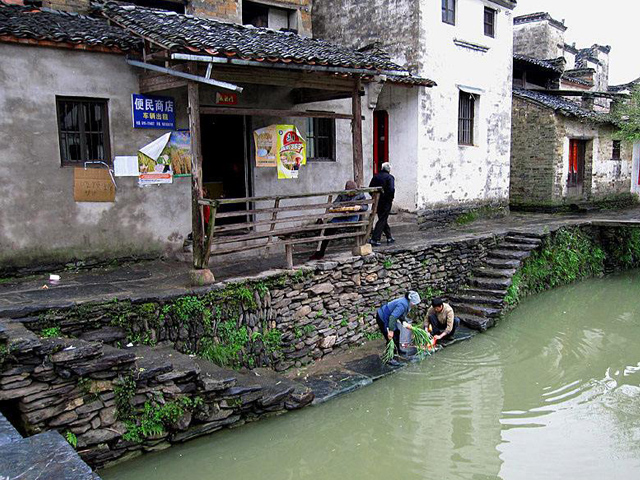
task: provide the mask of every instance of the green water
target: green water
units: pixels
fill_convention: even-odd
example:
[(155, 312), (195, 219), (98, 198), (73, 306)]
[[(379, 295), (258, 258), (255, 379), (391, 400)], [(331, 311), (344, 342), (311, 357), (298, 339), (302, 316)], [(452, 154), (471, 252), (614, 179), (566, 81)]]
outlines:
[(469, 341), (451, 347), (403, 371), (356, 392), (321, 405), (219, 433), (125, 463), (100, 473), (105, 480), (220, 479), (249, 479), (272, 480), (299, 479), (327, 480), (342, 479), (599, 479), (640, 479), (640, 270), (612, 277), (592, 280), (531, 297), (493, 329)]

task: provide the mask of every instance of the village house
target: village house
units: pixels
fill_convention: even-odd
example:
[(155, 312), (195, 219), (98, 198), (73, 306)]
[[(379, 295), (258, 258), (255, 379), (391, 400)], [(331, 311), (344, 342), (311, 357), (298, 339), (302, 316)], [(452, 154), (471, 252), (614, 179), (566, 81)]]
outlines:
[(511, 132), (512, 37), (512, 12), (517, 2), (506, 0), (401, 0), (397, 1), (317, 0), (314, 4), (312, 19), (315, 36), (362, 49), (380, 47), (391, 54), (393, 60), (420, 76), (427, 76), (437, 82), (437, 89), (408, 89), (396, 84), (384, 84), (377, 98), (370, 96), (374, 113), (374, 172), (383, 161), (391, 161), (397, 182), (396, 207), (421, 214), (419, 220), (426, 227), (446, 223), (469, 211), (484, 207), (501, 209), (508, 206)]
[[(136, 5), (63, 0), (22, 5), (0, 4), (0, 54), (3, 60), (2, 90), (0, 94), (3, 195), (0, 201), (0, 264), (5, 268), (93, 259), (151, 256), (179, 251), (193, 226), (200, 227), (199, 183), (203, 184), (207, 198), (237, 198), (341, 190), (348, 179), (367, 184), (373, 161), (373, 116), (371, 93), (390, 83), (400, 83), (406, 93), (432, 86), (432, 81), (414, 76), (379, 51), (358, 51), (311, 38), (310, 1), (261, 2), (208, 0), (177, 2), (171, 0), (141, 1)], [(295, 179), (279, 179), (276, 169), (257, 166), (253, 131), (274, 124), (294, 125), (307, 143), (307, 161)], [(169, 167), (161, 155), (156, 164), (136, 166), (136, 153), (165, 133), (188, 130), (200, 134), (187, 137), (186, 165)], [(189, 158), (194, 147), (201, 156), (196, 163), (199, 179), (189, 175)], [(150, 174), (167, 183), (141, 186)], [(151, 155), (155, 143), (142, 152)]]
[[(609, 47), (600, 45), (579, 49), (565, 42), (566, 26), (546, 13), (535, 13), (514, 18), (514, 60), (510, 203), (512, 208), (522, 209), (585, 204), (628, 198), (632, 187), (632, 169), (637, 179), (637, 157), (631, 144), (615, 139), (614, 134), (616, 129), (607, 116), (613, 103), (628, 92), (628, 86), (609, 86)], [(637, 189), (637, 181), (632, 188)]]

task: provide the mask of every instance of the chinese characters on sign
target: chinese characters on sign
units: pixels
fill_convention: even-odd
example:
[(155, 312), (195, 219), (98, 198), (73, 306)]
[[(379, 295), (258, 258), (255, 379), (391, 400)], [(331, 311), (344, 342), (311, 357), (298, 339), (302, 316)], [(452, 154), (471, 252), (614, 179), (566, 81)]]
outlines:
[(132, 116), (134, 128), (154, 128), (175, 130), (174, 98), (169, 97), (150, 96), (137, 94), (132, 94)]
[(238, 97), (236, 93), (224, 93), (216, 92), (216, 105), (237, 105), (238, 101)]

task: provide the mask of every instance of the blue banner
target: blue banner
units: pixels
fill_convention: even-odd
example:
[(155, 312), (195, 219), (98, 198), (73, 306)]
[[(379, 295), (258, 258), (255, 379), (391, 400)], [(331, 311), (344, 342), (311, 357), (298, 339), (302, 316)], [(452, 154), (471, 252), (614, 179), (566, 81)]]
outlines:
[(170, 97), (151, 96), (136, 94), (132, 94), (132, 115), (134, 128), (155, 128), (160, 129), (175, 130), (174, 98)]

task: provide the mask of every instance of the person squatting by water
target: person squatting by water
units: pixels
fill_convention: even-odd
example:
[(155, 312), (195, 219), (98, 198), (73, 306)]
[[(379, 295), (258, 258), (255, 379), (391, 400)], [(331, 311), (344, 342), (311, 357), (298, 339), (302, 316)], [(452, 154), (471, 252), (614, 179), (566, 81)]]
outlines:
[(368, 187), (382, 187), (383, 190), (379, 199), (376, 214), (377, 212), (378, 219), (371, 236), (370, 243), (374, 246), (380, 246), (382, 233), (386, 236), (388, 244), (394, 243), (395, 239), (392, 237), (391, 230), (388, 224), (388, 220), (395, 194), (395, 180), (394, 176), (390, 174), (391, 167), (390, 163), (386, 162), (381, 165), (381, 171), (374, 175)]
[(404, 296), (393, 300), (379, 308), (376, 313), (376, 320), (381, 333), (386, 341), (393, 340), (395, 344), (397, 353), (402, 353), (400, 346), (400, 326), (402, 322), (406, 320), (406, 316), (413, 306), (420, 304), (421, 300), (419, 294), (414, 291), (408, 291)]
[(458, 327), (460, 322), (459, 318), (454, 316), (454, 312), (451, 306), (440, 298), (433, 298), (431, 307), (427, 311), (424, 327), (427, 331), (433, 335), (435, 340), (447, 340), (453, 337), (453, 335)]
[[(366, 201), (365, 193), (360, 192), (359, 193), (341, 194), (334, 200), (336, 211), (340, 211), (339, 203), (359, 201)], [(357, 214), (353, 215), (336, 217), (330, 220), (329, 223), (341, 223), (356, 222), (360, 221), (361, 216)], [(322, 259), (324, 256), (330, 240), (323, 240), (320, 245), (320, 249), (315, 252), (310, 258), (310, 260), (315, 260)], [(355, 212), (360, 212), (369, 210), (367, 203), (362, 205), (358, 205), (348, 206)], [(356, 190), (358, 187), (355, 181), (350, 180), (345, 183), (345, 190)], [(330, 232), (333, 234), (337, 234), (348, 229), (337, 229)], [(318, 220), (318, 223), (322, 223), (322, 220)]]

